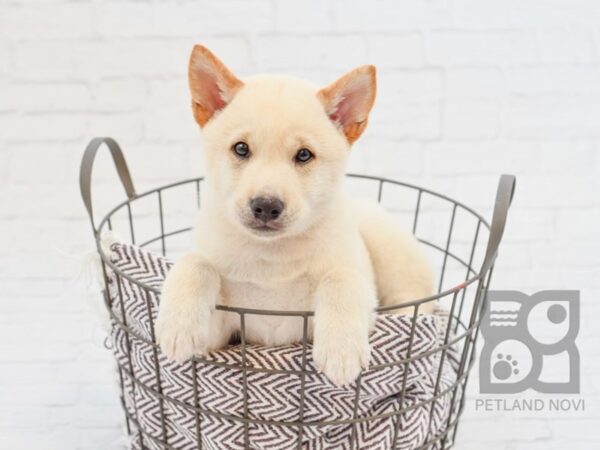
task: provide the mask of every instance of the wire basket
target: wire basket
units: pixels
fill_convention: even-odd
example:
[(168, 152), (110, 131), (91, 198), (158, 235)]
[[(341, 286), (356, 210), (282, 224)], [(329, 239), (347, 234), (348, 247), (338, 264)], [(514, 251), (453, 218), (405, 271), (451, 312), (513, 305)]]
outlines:
[[(412, 325), (407, 357), (393, 363), (405, 367), (416, 358), (435, 356), (441, 361), (433, 393), (425, 400), (409, 407), (399, 407), (390, 415), (396, 419), (396, 432), (403, 426), (400, 419), (408, 408), (428, 408), (430, 424), (435, 404), (441, 397), (449, 400), (449, 412), (441, 431), (430, 430), (418, 449), (448, 449), (453, 445), (465, 399), (465, 390), (476, 355), (475, 351), (480, 322), (486, 303), (486, 297), (515, 184), (515, 177), (505, 174), (500, 178), (491, 225), (478, 213), (463, 204), (448, 197), (420, 187), (384, 178), (360, 175), (348, 175), (348, 182), (363, 194), (370, 194), (406, 223), (426, 249), (439, 272), (437, 291), (434, 295), (402, 304), (376, 308), (377, 314), (392, 313), (401, 308), (403, 313), (411, 317)], [(91, 223), (104, 271), (104, 302), (115, 326), (124, 332), (129, 343), (141, 339), (127, 323), (127, 317), (117, 317), (111, 306), (108, 272), (127, 279), (148, 295), (158, 295), (157, 289), (127, 275), (114, 265), (101, 244), (102, 232), (119, 228), (129, 236), (132, 244), (153, 250), (163, 255), (173, 256), (188, 249), (191, 217), (200, 206), (203, 178), (194, 178), (163, 186), (140, 194), (136, 193), (125, 159), (118, 144), (112, 138), (94, 138), (87, 147), (81, 164), (80, 179), (81, 192)], [(91, 196), (91, 174), (97, 151), (104, 143), (109, 149), (127, 198), (113, 208), (97, 224), (94, 218)], [(432, 351), (417, 357), (411, 356), (412, 339), (419, 310), (428, 302), (437, 302), (447, 312), (447, 323), (442, 341)], [(180, 448), (166, 438), (164, 418), (161, 411), (163, 434), (157, 437), (146, 431), (136, 412), (126, 408), (124, 397), (125, 384), (136, 386), (140, 381), (131, 367), (131, 354), (128, 364), (117, 363), (128, 433), (136, 438), (140, 448), (174, 450)], [(246, 350), (245, 333), (245, 318), (249, 315), (273, 315), (294, 316), (303, 321), (306, 330), (313, 311), (289, 311), (255, 310), (217, 305), (216, 308), (239, 315), (242, 353)], [(247, 398), (248, 387), (246, 373), (258, 369), (243, 365), (236, 367), (244, 372), (243, 386), (244, 408), (240, 415), (222, 414), (223, 419), (244, 426), (244, 448), (252, 449), (247, 429), (254, 421), (249, 413)], [(442, 365), (451, 348), (456, 356), (456, 374), (452, 384), (443, 388), (440, 383)], [(304, 420), (302, 409), (297, 420), (278, 424), (290, 428), (297, 437), (295, 448), (302, 449), (303, 430), (310, 424)], [(157, 356), (160, 351), (153, 339), (142, 343), (153, 347), (156, 369), (156, 394), (161, 403), (180, 401), (161, 392)], [(358, 448), (354, 431), (356, 426), (378, 419), (376, 415), (358, 417), (342, 422), (354, 428), (349, 448)], [(184, 406), (199, 422), (200, 416), (211, 413), (196, 403)], [(303, 388), (306, 376), (310, 375), (304, 359), (302, 370), (298, 372)], [(355, 413), (361, 386), (360, 376), (353, 388), (356, 392), (354, 409)], [(310, 425), (338, 425), (340, 421), (332, 420)], [(302, 345), (304, 355), (309, 344), (306, 331)], [(395, 434), (391, 448), (400, 448)], [(199, 428), (197, 449), (203, 448)], [(212, 364), (204, 358), (195, 357), (204, 364)], [(176, 198), (177, 205), (171, 208), (170, 199)], [(304, 390), (301, 394), (301, 410), (304, 406)], [(194, 392), (198, 390), (194, 376)], [(406, 385), (406, 370), (402, 387)]]

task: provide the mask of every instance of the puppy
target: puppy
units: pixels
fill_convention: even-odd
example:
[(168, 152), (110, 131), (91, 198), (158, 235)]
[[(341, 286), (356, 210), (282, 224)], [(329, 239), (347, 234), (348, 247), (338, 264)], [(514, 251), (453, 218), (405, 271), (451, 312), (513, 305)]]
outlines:
[[(376, 67), (360, 66), (321, 90), (304, 80), (266, 74), (242, 82), (206, 48), (198, 45), (192, 50), (189, 71), (193, 116), (203, 131), (206, 166), (205, 196), (196, 227), (197, 249), (179, 260), (169, 273), (163, 287), (157, 325), (157, 340), (163, 352), (171, 359), (179, 361), (223, 347), (240, 328), (240, 315), (214, 309), (217, 304), (247, 308), (281, 310), (315, 310), (314, 319), (310, 321), (309, 333), (313, 341), (313, 358), (317, 368), (338, 385), (350, 384), (369, 363), (370, 351), (368, 338), (377, 305), (399, 304), (432, 294), (432, 272), (414, 237), (401, 232), (387, 213), (376, 204), (355, 202), (345, 196), (342, 187), (350, 147), (364, 131), (376, 94)], [(302, 341), (304, 325), (299, 317), (249, 315), (245, 315), (246, 342), (273, 346)], [(419, 312), (430, 312), (426, 303)]]

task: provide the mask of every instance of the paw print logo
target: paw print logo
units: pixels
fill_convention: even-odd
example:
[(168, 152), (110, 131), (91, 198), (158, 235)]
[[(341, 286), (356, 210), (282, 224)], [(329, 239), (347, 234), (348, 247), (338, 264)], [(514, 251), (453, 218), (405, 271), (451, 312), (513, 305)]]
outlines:
[[(488, 291), (487, 300), (489, 305), (482, 318), (481, 328), (484, 340), (484, 344), (480, 360), (480, 389), (482, 393), (518, 393), (530, 388), (543, 393), (579, 393), (579, 352), (574, 342), (579, 330), (579, 291), (542, 291), (530, 296), (516, 291)], [(557, 378), (556, 372), (562, 372)]]
[(493, 373), (496, 378), (501, 380), (505, 380), (509, 379), (513, 375), (519, 375), (518, 361), (509, 354), (506, 356), (500, 353), (497, 356), (497, 361), (493, 367)]

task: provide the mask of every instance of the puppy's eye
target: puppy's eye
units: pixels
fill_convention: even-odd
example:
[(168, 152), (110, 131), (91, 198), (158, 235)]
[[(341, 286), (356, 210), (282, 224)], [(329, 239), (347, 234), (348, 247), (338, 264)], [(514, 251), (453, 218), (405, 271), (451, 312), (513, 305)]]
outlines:
[(244, 142), (240, 141), (240, 142), (235, 143), (232, 148), (235, 154), (239, 157), (243, 159), (244, 159), (248, 158), (250, 154), (250, 150), (248, 144)]
[(294, 158), (296, 162), (301, 163), (305, 163), (314, 158), (314, 154), (309, 150), (307, 148), (306, 148), (299, 149)]

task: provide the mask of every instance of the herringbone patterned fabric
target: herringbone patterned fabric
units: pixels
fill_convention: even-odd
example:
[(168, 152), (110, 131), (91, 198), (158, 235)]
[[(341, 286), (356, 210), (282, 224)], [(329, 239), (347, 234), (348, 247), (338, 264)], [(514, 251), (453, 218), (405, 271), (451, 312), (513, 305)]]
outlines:
[[(354, 439), (354, 449), (391, 450), (396, 436), (396, 449), (415, 449), (424, 443), (429, 433), (435, 435), (445, 429), (450, 410), (450, 393), (433, 402), (422, 404), (433, 396), (440, 363), (439, 352), (431, 353), (441, 342), (446, 329), (446, 318), (438, 316), (418, 316), (411, 342), (412, 317), (399, 315), (380, 315), (370, 339), (373, 350), (371, 369), (362, 372), (358, 397), (355, 384), (345, 387), (336, 386), (313, 368), (311, 345), (296, 344), (278, 347), (247, 345), (245, 352), (246, 365), (244, 370), (242, 345), (232, 345), (195, 362), (189, 361), (181, 365), (169, 362), (152, 343), (159, 297), (125, 278), (109, 272), (111, 305), (116, 316), (131, 329), (128, 334), (114, 319), (112, 333), (115, 355), (123, 373), (125, 406), (129, 414), (136, 419), (145, 436), (135, 433), (131, 449), (234, 450), (249, 448), (257, 450), (284, 450), (297, 448), (300, 432), (303, 450), (350, 450)], [(111, 260), (120, 271), (135, 281), (159, 289), (171, 264), (164, 258), (126, 244), (112, 244)], [(451, 349), (446, 353), (437, 392), (443, 392), (456, 381), (455, 351)], [(356, 426), (346, 423), (330, 423), (336, 421), (348, 421), (354, 418), (362, 419)], [(412, 407), (401, 415), (399, 423), (394, 412), (400, 408)], [(306, 370), (304, 378), (300, 375), (305, 350), (306, 354)], [(414, 360), (405, 365), (397, 363), (407, 358), (409, 351)], [(248, 389), (244, 393), (244, 377)]]

